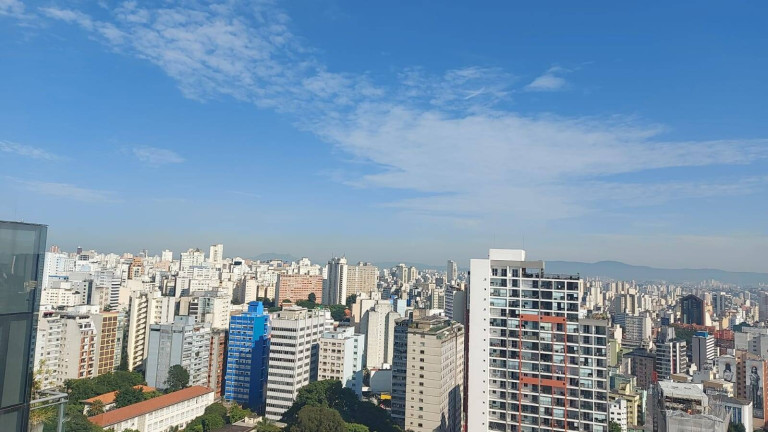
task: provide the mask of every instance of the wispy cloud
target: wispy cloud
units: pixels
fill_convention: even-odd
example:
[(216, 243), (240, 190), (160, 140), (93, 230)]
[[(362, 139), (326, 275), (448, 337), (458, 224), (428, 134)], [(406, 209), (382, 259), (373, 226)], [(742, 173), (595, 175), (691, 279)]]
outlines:
[[(606, 201), (615, 200), (630, 205), (626, 197), (650, 197), (644, 202), (658, 202), (684, 196), (700, 197), (734, 193), (735, 188), (744, 193), (765, 190), (765, 182), (755, 178), (730, 179), (732, 186), (712, 180), (691, 180), (684, 183), (610, 180), (611, 176), (669, 168), (748, 164), (768, 160), (768, 140), (673, 142), (664, 139), (664, 128), (627, 118), (581, 118), (526, 114), (502, 108), (514, 91), (555, 91), (567, 88), (566, 69), (554, 66), (527, 84), (517, 86), (516, 76), (497, 68), (470, 66), (435, 74), (418, 67), (405, 69), (381, 86), (371, 73), (356, 74), (332, 71), (315, 57), (313, 49), (291, 31), (291, 19), (271, 2), (229, 2), (222, 5), (168, 1), (158, 8), (145, 7), (143, 3), (127, 2), (98, 20), (77, 10), (49, 8), (40, 10), (48, 17), (78, 25), (113, 50), (151, 62), (175, 79), (184, 95), (197, 100), (230, 97), (293, 115), (297, 122), (344, 153), (375, 167), (375, 171), (344, 176), (344, 181), (362, 187), (404, 189), (423, 196), (385, 204), (407, 213), (475, 221), (495, 217), (508, 224), (514, 221), (568, 217), (593, 211)], [(160, 149), (140, 148), (133, 155), (148, 163), (179, 163), (184, 158)]]
[(25, 10), (24, 4), (18, 0), (0, 0), (0, 16), (6, 15), (9, 16), (20, 17), (24, 14)]
[(11, 180), (30, 192), (50, 196), (91, 203), (112, 203), (120, 201), (113, 192), (80, 187), (72, 184), (66, 183), (31, 181), (12, 178)]
[(185, 161), (185, 159), (172, 150), (145, 146), (131, 148), (131, 151), (134, 156), (142, 162), (154, 166), (181, 163)]
[(0, 152), (16, 154), (17, 155), (36, 159), (49, 160), (55, 160), (60, 158), (58, 156), (42, 149), (33, 146), (16, 143), (8, 141), (0, 140)]
[(530, 91), (557, 91), (566, 87), (567, 83), (565, 79), (561, 75), (568, 72), (567, 70), (556, 66), (550, 68), (543, 74), (536, 78), (525, 87), (525, 90)]

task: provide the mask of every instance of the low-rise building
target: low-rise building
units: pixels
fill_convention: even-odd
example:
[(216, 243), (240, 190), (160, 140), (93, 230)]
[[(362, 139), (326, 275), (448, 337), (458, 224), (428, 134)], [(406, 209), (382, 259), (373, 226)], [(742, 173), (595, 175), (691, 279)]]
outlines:
[(88, 418), (90, 422), (106, 429), (110, 429), (116, 432), (122, 432), (127, 429), (135, 429), (141, 432), (165, 432), (173, 428), (183, 428), (195, 418), (203, 414), (206, 407), (214, 402), (214, 391), (201, 386), (193, 386), (174, 392)]
[[(114, 391), (107, 393), (103, 394), (87, 399), (81, 401), (84, 406), (83, 413), (86, 414), (91, 405), (97, 401), (102, 402), (104, 411), (108, 411), (115, 407), (115, 401), (118, 391)], [(141, 385), (137, 385), (132, 388), (142, 390), (143, 393), (155, 391), (156, 389), (152, 387)]]

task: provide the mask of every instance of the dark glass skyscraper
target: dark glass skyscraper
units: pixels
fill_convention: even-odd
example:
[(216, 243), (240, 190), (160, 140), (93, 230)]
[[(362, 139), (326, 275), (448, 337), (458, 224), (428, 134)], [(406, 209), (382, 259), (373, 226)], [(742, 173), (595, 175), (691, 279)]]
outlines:
[(680, 300), (681, 320), (682, 323), (686, 324), (705, 325), (704, 312), (704, 301), (700, 298), (694, 295), (687, 295)]
[(263, 413), (266, 394), (267, 370), (270, 346), (270, 324), (269, 315), (264, 312), (264, 308), (261, 302), (252, 301), (248, 305), (248, 311), (236, 316), (232, 316), (230, 320), (229, 335), (224, 391), (224, 399), (240, 403), (257, 412)]
[(28, 427), (29, 407), (31, 392), (33, 365), (33, 345), (40, 294), (47, 227), (43, 225), (0, 221), (0, 427), (3, 431), (14, 432), (26, 431)]

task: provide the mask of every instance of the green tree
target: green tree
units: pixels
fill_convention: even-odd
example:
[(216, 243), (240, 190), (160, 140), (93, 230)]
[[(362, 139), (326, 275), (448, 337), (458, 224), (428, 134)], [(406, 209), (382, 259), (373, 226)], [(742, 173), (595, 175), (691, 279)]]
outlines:
[(387, 411), (369, 402), (360, 402), (352, 390), (343, 387), (338, 380), (324, 380), (311, 383), (301, 388), (294, 403), (286, 412), (282, 420), (290, 426), (297, 424), (298, 420), (298, 412), (306, 406), (327, 407), (337, 411), (345, 422), (361, 424), (376, 432), (401, 432), (400, 428), (395, 424)]
[(316, 303), (317, 298), (316, 297), (315, 293), (311, 292), (309, 294), (307, 299), (309, 302)]
[(301, 300), (296, 302), (296, 305), (302, 307), (309, 309), (314, 309), (318, 306), (315, 302), (308, 300)]
[(622, 432), (622, 429), (619, 423), (617, 423), (612, 421), (610, 422), (609, 423), (609, 432)]
[(354, 303), (355, 305), (357, 298), (357, 294), (352, 294), (348, 296), (346, 300), (346, 306), (351, 308)]
[(163, 394), (162, 392), (155, 390), (151, 390), (153, 391), (146, 391), (143, 393), (145, 401), (156, 397), (162, 396)]
[(243, 419), (252, 415), (251, 411), (248, 409), (244, 409), (237, 404), (233, 404), (230, 408), (229, 413), (229, 423), (235, 423)]
[(143, 390), (142, 388), (137, 388), (129, 387), (118, 391), (115, 396), (115, 407), (120, 408), (134, 404), (145, 400)]
[[(65, 430), (68, 432), (103, 432), (102, 428), (90, 422), (82, 412), (82, 406), (78, 405), (73, 409), (67, 408), (67, 417), (65, 421)], [(54, 419), (53, 424), (55, 425), (56, 419)], [(80, 410), (77, 410), (78, 406)], [(55, 426), (52, 429), (55, 430)]]
[(342, 432), (346, 430), (346, 425), (340, 414), (336, 411), (327, 407), (317, 406), (306, 406), (298, 412), (297, 421), (290, 427), (289, 432)]
[(272, 422), (266, 419), (263, 419), (262, 421), (258, 423), (256, 430), (256, 432), (281, 432), (282, 430), (278, 427), (271, 423)]
[(188, 387), (190, 377), (188, 372), (183, 366), (179, 365), (172, 365), (169, 369), (167, 378), (165, 384), (167, 387), (167, 391), (170, 392), (177, 391), (182, 389)]
[(346, 318), (346, 314), (345, 312), (347, 308), (346, 305), (331, 305), (327, 306), (329, 307), (332, 317), (335, 321), (342, 321)]
[(364, 425), (355, 423), (347, 423), (347, 427), (346, 432), (368, 432), (370, 431), (368, 427)]
[(213, 403), (205, 408), (204, 415), (213, 415), (222, 418), (224, 421), (227, 417), (227, 408), (223, 404), (219, 403)]
[(105, 406), (103, 402), (101, 400), (97, 399), (97, 400), (93, 401), (88, 408), (87, 415), (89, 417), (90, 417), (101, 414), (105, 412)]
[(731, 422), (728, 427), (728, 432), (746, 432), (746, 430), (745, 426), (741, 423), (735, 423)]
[(202, 420), (203, 432), (211, 432), (222, 427), (226, 425), (225, 419), (214, 414), (206, 414), (202, 416)]

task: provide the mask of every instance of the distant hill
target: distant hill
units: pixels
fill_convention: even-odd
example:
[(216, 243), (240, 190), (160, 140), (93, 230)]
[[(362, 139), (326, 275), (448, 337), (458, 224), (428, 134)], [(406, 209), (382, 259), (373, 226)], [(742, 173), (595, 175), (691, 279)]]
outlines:
[(546, 273), (578, 274), (587, 277), (601, 277), (624, 280), (647, 281), (664, 281), (676, 283), (691, 282), (699, 282), (713, 279), (721, 282), (745, 286), (757, 286), (761, 284), (768, 284), (768, 273), (738, 272), (732, 272), (714, 269), (666, 269), (631, 265), (614, 261), (603, 261), (592, 263), (561, 261), (546, 261)]
[(402, 263), (409, 267), (413, 266), (420, 270), (433, 270), (433, 269), (445, 271), (445, 266), (440, 267), (440, 266), (404, 261), (399, 262), (376, 262), (372, 264), (376, 265), (380, 269), (387, 269), (395, 267)]
[(301, 259), (286, 253), (263, 253), (251, 258), (253, 260), (265, 261), (276, 260), (280, 260), (289, 262), (297, 261)]

